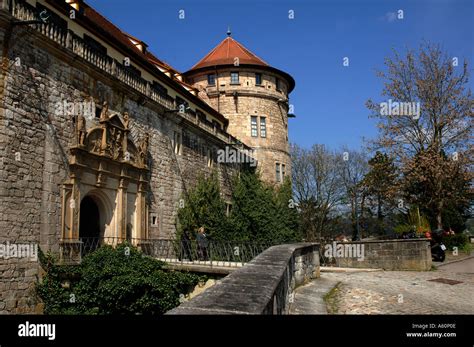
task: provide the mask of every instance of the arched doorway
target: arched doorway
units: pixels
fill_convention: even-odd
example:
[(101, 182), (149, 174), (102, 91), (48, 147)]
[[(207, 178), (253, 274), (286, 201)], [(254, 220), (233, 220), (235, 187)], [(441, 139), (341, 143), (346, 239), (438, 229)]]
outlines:
[(99, 238), (101, 233), (100, 224), (100, 215), (99, 208), (94, 199), (89, 196), (85, 196), (81, 202), (80, 209), (79, 238)]

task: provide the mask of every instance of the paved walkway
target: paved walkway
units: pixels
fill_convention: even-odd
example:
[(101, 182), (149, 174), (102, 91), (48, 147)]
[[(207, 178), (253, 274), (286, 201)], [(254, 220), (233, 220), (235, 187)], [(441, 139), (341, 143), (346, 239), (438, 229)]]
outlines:
[(453, 262), (443, 265), (438, 265), (438, 269), (444, 271), (449, 271), (453, 273), (465, 273), (474, 274), (474, 257), (465, 260)]
[[(424, 272), (404, 271), (386, 271), (372, 272), (322, 273), (321, 278), (313, 281), (307, 285), (297, 289), (294, 296), (294, 302), (290, 309), (290, 313), (297, 314), (325, 314), (324, 309), (320, 302), (326, 294), (326, 312), (338, 314), (474, 314), (474, 277), (473, 273), (474, 258), (442, 266), (437, 270)], [(455, 284), (442, 283), (429, 280), (442, 279), (462, 282)]]

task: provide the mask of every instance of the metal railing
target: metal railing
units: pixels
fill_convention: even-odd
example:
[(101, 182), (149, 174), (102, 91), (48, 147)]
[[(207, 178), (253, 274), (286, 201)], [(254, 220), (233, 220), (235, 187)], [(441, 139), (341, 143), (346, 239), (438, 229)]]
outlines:
[(227, 267), (239, 267), (251, 260), (266, 249), (271, 246), (271, 244), (259, 242), (227, 241), (209, 240), (207, 245), (201, 244), (194, 240), (164, 239), (137, 239), (135, 238), (127, 239), (115, 237), (82, 237), (78, 239), (62, 239), (60, 242), (60, 258), (63, 263), (77, 263), (81, 261), (83, 257), (92, 252), (105, 245), (115, 247), (120, 244), (126, 242), (138, 248), (145, 254), (159, 260), (172, 264), (216, 266)]

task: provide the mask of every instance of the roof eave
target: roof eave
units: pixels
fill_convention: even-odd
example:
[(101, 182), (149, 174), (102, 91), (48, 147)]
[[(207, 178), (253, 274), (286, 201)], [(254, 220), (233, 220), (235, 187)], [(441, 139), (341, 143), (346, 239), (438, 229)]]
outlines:
[(216, 71), (217, 69), (230, 68), (243, 68), (241, 67), (247, 68), (265, 70), (278, 74), (283, 77), (288, 83), (288, 95), (294, 90), (295, 86), (295, 81), (293, 77), (289, 74), (283, 71), (268, 65), (267, 66), (254, 64), (241, 64), (237, 67), (232, 64), (225, 64), (223, 65), (211, 65), (205, 66), (195, 69), (191, 69), (187, 71), (182, 74), (185, 78), (187, 78), (195, 74), (207, 71)]

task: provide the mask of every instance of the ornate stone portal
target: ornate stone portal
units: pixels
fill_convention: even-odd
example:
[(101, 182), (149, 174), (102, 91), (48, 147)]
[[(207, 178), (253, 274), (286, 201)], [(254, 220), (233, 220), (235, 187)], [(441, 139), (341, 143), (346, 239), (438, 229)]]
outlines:
[[(62, 249), (77, 254), (74, 249), (80, 247), (82, 238), (97, 238), (111, 245), (126, 239), (137, 245), (140, 240), (148, 239), (148, 230), (146, 192), (148, 186), (147, 175), (148, 171), (147, 160), (149, 141), (148, 135), (144, 135), (136, 145), (129, 137), (129, 115), (125, 113), (122, 120), (117, 113), (109, 117), (108, 107), (105, 103), (98, 125), (87, 130), (85, 118), (79, 115), (76, 119), (76, 138), (75, 145), (70, 148), (69, 166), (70, 172), (69, 177), (64, 183), (62, 189)], [(92, 221), (98, 226), (97, 230), (85, 230), (91, 223), (81, 226), (81, 219), (85, 223), (86, 219), (81, 218), (81, 206), (84, 201), (95, 203), (98, 213), (98, 221)], [(85, 196), (91, 198), (84, 200)]]

